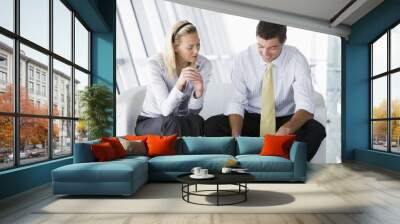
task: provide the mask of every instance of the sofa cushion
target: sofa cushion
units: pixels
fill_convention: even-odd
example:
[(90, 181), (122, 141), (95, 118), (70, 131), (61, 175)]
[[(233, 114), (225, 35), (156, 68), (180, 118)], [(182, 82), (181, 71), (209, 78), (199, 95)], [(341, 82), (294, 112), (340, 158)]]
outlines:
[(91, 145), (94, 144), (98, 144), (101, 142), (98, 138), (98, 140), (89, 141), (85, 142), (75, 143), (74, 151), (73, 156), (73, 162), (76, 163), (95, 162), (96, 160), (92, 151), (91, 150)]
[(144, 142), (140, 140), (127, 140), (124, 138), (118, 138), (124, 148), (125, 152), (126, 150), (126, 155), (139, 155), (143, 156), (147, 155), (147, 149)]
[(264, 143), (264, 141), (263, 137), (237, 137), (236, 140), (237, 142), (236, 155), (253, 154), (258, 154), (260, 153)]
[(114, 150), (115, 154), (117, 158), (121, 158), (125, 156), (126, 156), (126, 152), (123, 146), (117, 137), (105, 137), (101, 138), (102, 143), (103, 142), (109, 142)]
[(229, 159), (236, 159), (230, 155), (220, 155), (210, 154), (208, 155), (186, 155), (164, 156), (154, 157), (149, 160), (149, 170), (153, 172), (156, 171), (171, 172), (169, 171), (180, 172), (191, 172), (192, 167), (202, 167), (208, 169), (212, 172), (218, 171), (226, 164)]
[(239, 155), (235, 157), (238, 161), (240, 167), (243, 168), (247, 168), (249, 172), (292, 172), (293, 170), (293, 165), (292, 161), (289, 160), (282, 157), (272, 156), (249, 155)]
[(91, 145), (91, 149), (97, 161), (101, 161), (100, 162), (113, 160), (117, 158), (119, 158), (118, 157), (115, 152), (115, 151), (110, 143), (106, 142), (104, 142), (97, 144), (93, 144)]
[(155, 156), (171, 155), (175, 155), (176, 153), (176, 145), (177, 135), (163, 136), (153, 135), (149, 135), (146, 141), (148, 149), (148, 156), (154, 157)]
[(234, 155), (235, 151), (235, 145), (234, 138), (232, 137), (182, 137), (179, 143), (179, 150), (180, 154), (190, 155), (209, 154), (219, 154)]
[(294, 135), (265, 135), (264, 138), (264, 144), (262, 149), (260, 153), (261, 156), (279, 156), (284, 158), (289, 159), (290, 149), (294, 141), (296, 136)]
[(132, 177), (134, 172), (142, 172), (144, 173), (140, 175), (148, 176), (143, 171), (148, 170), (143, 168), (148, 165), (145, 162), (138, 159), (131, 159), (130, 161), (124, 160), (119, 160), (104, 162), (80, 163), (72, 164), (57, 168), (52, 172), (53, 176), (53, 181), (64, 182), (127, 182), (132, 181)]

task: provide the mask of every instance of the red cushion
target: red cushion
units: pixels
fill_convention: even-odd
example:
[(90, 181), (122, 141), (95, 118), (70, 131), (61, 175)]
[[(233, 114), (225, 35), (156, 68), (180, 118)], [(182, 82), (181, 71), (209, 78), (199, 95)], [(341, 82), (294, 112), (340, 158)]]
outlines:
[(147, 137), (148, 155), (152, 157), (156, 156), (167, 155), (175, 155), (176, 153), (176, 145), (177, 135), (165, 136), (159, 136), (151, 135)]
[(117, 158), (125, 157), (126, 156), (126, 152), (119, 140), (118, 138), (114, 137), (103, 137), (101, 140), (101, 142), (106, 142), (110, 143), (116, 154)]
[(275, 136), (277, 135), (265, 135), (264, 138), (264, 144), (262, 149), (260, 153), (260, 155), (265, 156), (279, 156), (288, 159), (290, 158), (290, 149), (295, 139), (295, 135)]
[(98, 144), (93, 144), (91, 145), (91, 149), (97, 161), (107, 161), (112, 160), (117, 158), (117, 157), (113, 148), (111, 144), (107, 142), (103, 142)]

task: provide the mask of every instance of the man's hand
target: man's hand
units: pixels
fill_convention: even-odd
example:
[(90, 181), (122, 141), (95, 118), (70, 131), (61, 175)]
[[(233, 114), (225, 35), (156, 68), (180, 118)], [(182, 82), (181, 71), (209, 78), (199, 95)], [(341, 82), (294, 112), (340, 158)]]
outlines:
[(313, 118), (313, 114), (312, 114), (305, 110), (301, 109), (300, 109), (294, 114), (290, 120), (280, 127), (276, 134), (277, 135), (289, 135), (294, 133), (309, 120)]
[(289, 135), (293, 133), (289, 127), (285, 127), (284, 125), (280, 127), (276, 133), (276, 135)]

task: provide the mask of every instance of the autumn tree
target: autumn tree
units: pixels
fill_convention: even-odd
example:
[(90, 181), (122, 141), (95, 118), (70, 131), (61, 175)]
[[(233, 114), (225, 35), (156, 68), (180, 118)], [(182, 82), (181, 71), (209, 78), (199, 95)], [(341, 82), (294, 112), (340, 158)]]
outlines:
[[(24, 149), (26, 145), (32, 145), (40, 144), (44, 145), (47, 141), (48, 137), (48, 118), (43, 118), (21, 117), (20, 120), (20, 148)], [(26, 114), (37, 114), (46, 115), (48, 110), (48, 106), (39, 105), (35, 105), (29, 98), (29, 96), (24, 87), (20, 87), (20, 107), (21, 113)], [(12, 148), (13, 144), (13, 121), (11, 116), (0, 116), (0, 146), (6, 148)], [(13, 96), (13, 85), (8, 85), (5, 93), (0, 93), (0, 111), (7, 112), (13, 112), (14, 101)], [(53, 129), (53, 138), (58, 137), (59, 133), (59, 128), (55, 125)], [(59, 113), (57, 110), (55, 113)]]
[[(387, 122), (385, 121), (375, 121), (373, 127), (374, 138), (386, 138), (387, 134)], [(388, 117), (387, 108), (387, 101), (385, 100), (381, 101), (379, 105), (375, 107), (373, 107), (373, 118), (386, 118)], [(391, 121), (392, 135), (392, 142), (399, 141), (400, 135), (400, 122), (396, 120), (392, 120), (394, 121)], [(391, 103), (391, 117), (398, 118), (400, 117), (400, 100), (396, 99), (394, 99)]]

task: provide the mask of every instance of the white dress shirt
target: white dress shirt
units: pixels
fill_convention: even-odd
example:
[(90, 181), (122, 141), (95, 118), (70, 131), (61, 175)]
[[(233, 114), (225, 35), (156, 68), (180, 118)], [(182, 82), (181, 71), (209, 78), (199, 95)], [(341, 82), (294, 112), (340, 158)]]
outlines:
[[(275, 111), (276, 117), (280, 117), (292, 114), (301, 109), (314, 113), (313, 95), (314, 91), (312, 84), (310, 68), (306, 59), (297, 48), (288, 45), (284, 45), (280, 55), (272, 62), (272, 74), (274, 83), (275, 103)], [(224, 115), (237, 114), (244, 116), (244, 109), (251, 113), (260, 113), (261, 109), (262, 77), (268, 67), (268, 63), (264, 62), (259, 53), (255, 43), (235, 57), (231, 75), (232, 89), (231, 98)]]
[(190, 81), (187, 84), (183, 91), (178, 90), (175, 85), (179, 77), (175, 74), (172, 78), (168, 76), (166, 67), (161, 54), (157, 54), (148, 59), (146, 68), (147, 72), (147, 90), (146, 95), (140, 115), (155, 118), (153, 117), (167, 116), (171, 114), (179, 116), (182, 116), (190, 114), (198, 114), (202, 108), (207, 84), (208, 84), (211, 73), (211, 62), (203, 56), (199, 55), (197, 59), (196, 66), (202, 76), (204, 88), (202, 96), (199, 98), (194, 98), (194, 89)]

